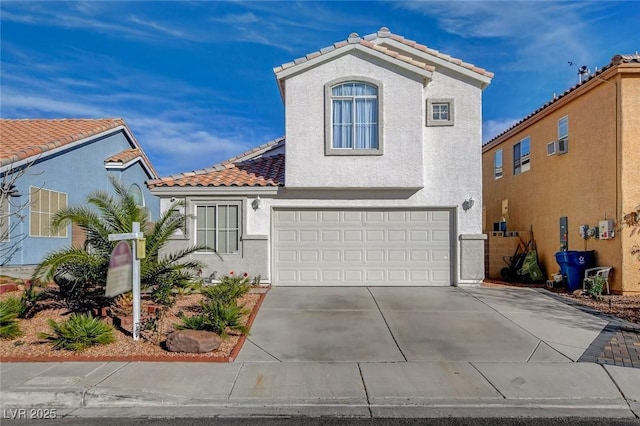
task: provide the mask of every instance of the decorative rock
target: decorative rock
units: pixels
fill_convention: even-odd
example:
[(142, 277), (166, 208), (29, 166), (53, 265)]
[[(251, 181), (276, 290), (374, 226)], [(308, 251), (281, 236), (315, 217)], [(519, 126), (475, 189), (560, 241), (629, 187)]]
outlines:
[(581, 289), (576, 289), (578, 290), (574, 290), (573, 293), (574, 296), (579, 297), (583, 295), (583, 290)]
[(207, 331), (186, 329), (173, 332), (167, 337), (166, 345), (168, 350), (174, 352), (201, 353), (210, 352), (218, 348), (222, 342), (221, 338), (215, 333)]

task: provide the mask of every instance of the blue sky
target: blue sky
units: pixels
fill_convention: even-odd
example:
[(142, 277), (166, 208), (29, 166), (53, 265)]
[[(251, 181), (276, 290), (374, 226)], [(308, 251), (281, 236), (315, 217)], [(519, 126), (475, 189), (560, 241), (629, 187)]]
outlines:
[(405, 2), (343, 2), (181, 1), (105, 2), (1, 1), (1, 114), (3, 118), (124, 118), (162, 176), (207, 167), (284, 134), (284, 110), (272, 68), (346, 38), (351, 31), (365, 36), (386, 25), (392, 32), (496, 73), (483, 98), (483, 142), (491, 138), (578, 82), (577, 69), (568, 65), (568, 61), (594, 69), (604, 67), (615, 54), (640, 51), (640, 1), (536, 2), (499, 1)]

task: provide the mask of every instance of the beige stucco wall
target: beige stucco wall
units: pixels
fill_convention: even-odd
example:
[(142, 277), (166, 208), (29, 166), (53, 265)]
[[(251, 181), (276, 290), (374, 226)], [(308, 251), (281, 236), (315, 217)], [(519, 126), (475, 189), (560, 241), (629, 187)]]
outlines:
[[(541, 263), (549, 276), (559, 269), (554, 255), (560, 248), (559, 218), (565, 215), (568, 219), (568, 250), (595, 250), (598, 265), (609, 265), (615, 268), (611, 286), (615, 292), (640, 292), (637, 278), (630, 263), (628, 249), (631, 243), (619, 231), (613, 240), (592, 239), (584, 240), (579, 237), (579, 225), (597, 227), (600, 220), (613, 219), (618, 226), (624, 209), (630, 209), (634, 203), (626, 198), (636, 198), (635, 204), (640, 203), (638, 188), (638, 117), (640, 113), (638, 91), (638, 79), (625, 79), (620, 88), (622, 95), (617, 99), (616, 91), (619, 77), (614, 76), (612, 82), (605, 82), (595, 79), (575, 90), (531, 118), (527, 126), (519, 126), (502, 138), (485, 147), (483, 151), (483, 190), (486, 213), (485, 231), (492, 230), (493, 222), (499, 221), (502, 216), (502, 200), (508, 200), (508, 230), (520, 230), (533, 229)], [(527, 136), (531, 138), (531, 157), (530, 170), (513, 176), (513, 145)], [(569, 117), (569, 149), (567, 154), (547, 156), (547, 143), (557, 139), (557, 121), (564, 116)], [(494, 179), (494, 153), (499, 149), (503, 150), (503, 178)], [(618, 119), (623, 122), (620, 133), (615, 132)], [(624, 114), (619, 113), (616, 104), (619, 100)]]
[[(632, 211), (637, 211), (640, 204), (640, 67), (629, 67), (628, 73), (622, 74), (620, 85), (621, 89), (620, 103), (621, 107), (621, 159), (620, 200), (621, 206), (620, 210), (623, 215)], [(633, 245), (640, 245), (640, 235), (630, 236), (630, 229), (624, 228), (619, 232), (623, 255), (622, 266), (625, 272), (624, 281), (624, 288), (629, 291), (640, 292), (640, 261), (629, 253)]]

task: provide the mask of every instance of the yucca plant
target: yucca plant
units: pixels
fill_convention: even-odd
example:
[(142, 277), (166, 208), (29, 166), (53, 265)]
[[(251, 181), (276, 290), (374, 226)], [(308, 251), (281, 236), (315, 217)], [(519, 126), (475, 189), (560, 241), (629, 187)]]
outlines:
[(112, 326), (88, 314), (81, 314), (73, 313), (65, 320), (59, 323), (51, 319), (47, 322), (52, 331), (52, 334), (44, 333), (39, 333), (39, 338), (49, 340), (55, 349), (63, 349), (78, 352), (83, 350), (90, 346), (112, 343), (115, 339)]
[(182, 329), (188, 329), (212, 331), (224, 338), (228, 337), (227, 330), (234, 330), (244, 334), (248, 333), (248, 329), (242, 322), (242, 317), (247, 313), (247, 309), (243, 306), (239, 306), (236, 302), (226, 303), (221, 300), (215, 299), (200, 303), (204, 313), (189, 317), (183, 315), (179, 316), (183, 323), (176, 327)]
[(23, 308), (21, 299), (14, 297), (10, 297), (10, 298), (0, 301), (0, 338), (7, 339), (11, 339), (20, 336), (22, 332), (17, 321), (17, 319)]
[(53, 280), (59, 285), (63, 299), (76, 311), (107, 305), (110, 301), (103, 298), (110, 255), (117, 242), (108, 240), (108, 234), (132, 233), (132, 222), (139, 222), (146, 239), (146, 257), (141, 260), (141, 287), (146, 288), (153, 287), (160, 283), (180, 284), (194, 280), (202, 266), (200, 262), (185, 258), (205, 246), (193, 246), (171, 253), (161, 255), (160, 251), (167, 243), (174, 232), (183, 228), (186, 222), (186, 216), (174, 212), (185, 203), (180, 201), (172, 204), (166, 212), (153, 224), (146, 209), (139, 207), (134, 196), (123, 183), (114, 178), (110, 178), (115, 194), (104, 191), (97, 191), (89, 196), (85, 205), (68, 207), (60, 210), (53, 216), (51, 226), (54, 231), (73, 223), (86, 231), (87, 239), (84, 248), (71, 247), (49, 253), (39, 265), (33, 275), (33, 279), (40, 279), (45, 282)]

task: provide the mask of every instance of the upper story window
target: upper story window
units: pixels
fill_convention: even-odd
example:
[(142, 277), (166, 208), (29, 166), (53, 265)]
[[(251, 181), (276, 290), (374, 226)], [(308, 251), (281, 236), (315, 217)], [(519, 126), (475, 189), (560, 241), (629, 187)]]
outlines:
[(530, 170), (530, 138), (526, 137), (516, 144), (514, 145), (513, 150), (514, 165), (513, 172), (514, 175)]
[(135, 201), (137, 206), (141, 207), (145, 207), (145, 202), (143, 194), (141, 189), (140, 186), (134, 183), (130, 185), (129, 190), (130, 193), (133, 197)]
[(216, 252), (222, 254), (235, 254), (239, 253), (240, 228), (239, 226), (240, 220), (239, 218), (240, 208), (239, 202), (235, 204), (209, 204), (196, 206), (196, 226), (195, 224), (196, 243), (200, 245), (205, 245), (210, 248), (201, 252)]
[(498, 150), (494, 153), (494, 179), (498, 179), (502, 177), (503, 175), (503, 154), (502, 149)]
[(326, 151), (327, 155), (382, 155), (382, 142), (380, 132), (381, 103), (380, 94), (380, 85), (365, 81), (347, 81), (327, 86), (327, 96), (328, 104), (327, 108), (328, 120)]
[(563, 154), (568, 152), (568, 138), (569, 134), (568, 121), (568, 116), (564, 116), (558, 120), (558, 135), (557, 148), (558, 154)]
[(67, 207), (67, 194), (42, 188), (34, 187), (30, 187), (30, 207), (29, 218), (30, 222), (29, 231), (29, 235), (33, 237), (54, 237), (67, 238), (67, 226), (62, 227), (59, 231), (53, 233), (50, 229), (51, 220), (55, 213), (59, 210)]
[(454, 103), (453, 99), (427, 99), (427, 109), (426, 126), (450, 126), (454, 125)]

